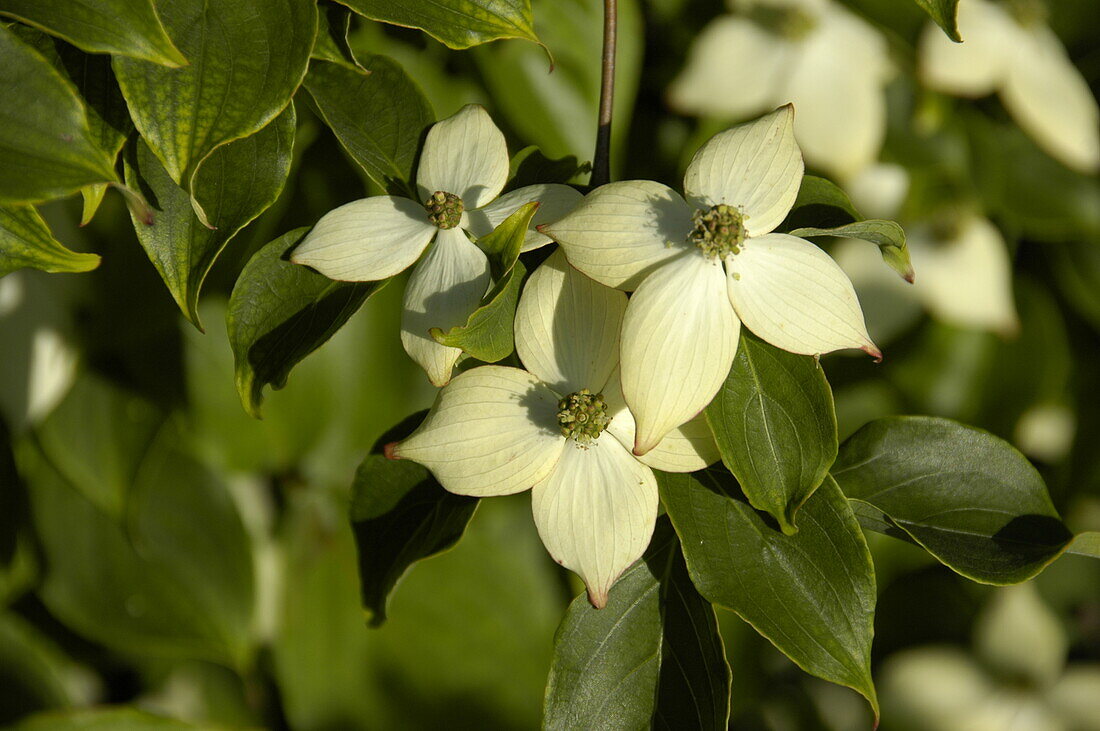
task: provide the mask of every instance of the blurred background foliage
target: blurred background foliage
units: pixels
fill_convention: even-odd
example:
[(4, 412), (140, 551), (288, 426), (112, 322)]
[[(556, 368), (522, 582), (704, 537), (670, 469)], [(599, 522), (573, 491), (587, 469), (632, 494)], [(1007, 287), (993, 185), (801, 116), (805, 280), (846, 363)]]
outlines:
[[(88, 274), (50, 275), (25, 269), (0, 279), (0, 720), (30, 728), (263, 727), (306, 729), (537, 728), (554, 631), (577, 586), (541, 550), (525, 496), (485, 502), (458, 546), (413, 568), (395, 591), (384, 626), (369, 630), (361, 605), (347, 504), (354, 468), (385, 429), (430, 404), (434, 391), (399, 346), (400, 285), (388, 286), (266, 400), (262, 422), (246, 416), (235, 393), (232, 352), (223, 326), (227, 299), (241, 267), (260, 246), (294, 227), (311, 225), (330, 208), (379, 190), (348, 157), (301, 93), (292, 174), (277, 202), (236, 237), (212, 269), (200, 307), (205, 334), (185, 321), (138, 243), (121, 197), (109, 193), (96, 217), (82, 229), (79, 199), (59, 200), (40, 209), (57, 238), (72, 249), (102, 254), (102, 266)], [(1006, 335), (942, 320), (871, 282), (859, 289), (871, 328), (887, 355), (884, 364), (838, 355), (823, 360), (836, 397), (842, 439), (871, 418), (917, 412), (956, 418), (1011, 440), (1035, 461), (1072, 530), (1100, 530), (1100, 185), (1048, 157), (1012, 121), (996, 99), (958, 100), (923, 89), (914, 75), (917, 41), (927, 19), (914, 4), (892, 0), (847, 0), (846, 6), (884, 31), (897, 72), (887, 86), (888, 130), (880, 160), (904, 167), (909, 183), (897, 216), (903, 224), (927, 220), (949, 203), (963, 201), (994, 222), (1009, 249), (1018, 328)], [(1060, 728), (1100, 729), (1100, 704), (1077, 709), (1059, 699), (1066, 684), (1095, 682), (1100, 655), (1100, 563), (1064, 556), (1027, 588), (995, 589), (967, 582), (908, 544), (869, 534), (880, 588), (873, 661), (885, 710), (883, 729), (948, 729), (968, 712), (986, 712), (986, 728)], [(352, 18), (350, 44), (357, 53), (390, 55), (420, 85), (440, 119), (469, 102), (485, 104), (515, 150), (534, 144), (550, 157), (590, 158), (594, 140), (601, 4), (596, 0), (532, 0), (537, 32), (555, 56), (553, 74), (540, 47), (517, 39), (454, 52), (421, 33)], [(697, 143), (730, 121), (686, 117), (668, 108), (665, 91), (684, 65), (691, 40), (726, 8), (717, 0), (623, 0), (614, 164), (615, 178), (648, 177), (676, 186)], [(719, 613), (734, 676), (731, 729), (869, 729), (870, 715), (856, 693), (809, 678), (731, 613)], [(1100, 19), (1093, 0), (1050, 2), (1050, 22), (1095, 93), (1100, 89)]]

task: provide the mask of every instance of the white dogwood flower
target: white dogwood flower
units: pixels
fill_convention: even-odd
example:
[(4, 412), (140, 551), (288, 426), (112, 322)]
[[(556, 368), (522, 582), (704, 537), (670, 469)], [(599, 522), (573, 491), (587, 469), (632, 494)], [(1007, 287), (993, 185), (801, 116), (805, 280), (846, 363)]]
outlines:
[(958, 27), (965, 42), (954, 44), (934, 25), (925, 28), (919, 44), (919, 77), (928, 87), (957, 96), (980, 97), (996, 92), (1017, 123), (1049, 154), (1071, 168), (1087, 173), (1100, 171), (1100, 111), (1087, 82), (1069, 58), (1061, 41), (1046, 24), (1041, 0), (1012, 0), (1004, 5), (985, 0), (962, 0), (958, 6)]
[(789, 105), (761, 118), (718, 134), (700, 148), (688, 166), (684, 182), (687, 201), (669, 187), (650, 181), (614, 182), (593, 190), (575, 210), (555, 223), (539, 228), (560, 243), (572, 265), (605, 285), (635, 290), (625, 314), (622, 337), (622, 385), (627, 403), (638, 424), (634, 453), (642, 455), (653, 449), (670, 430), (694, 417), (710, 402), (731, 369), (742, 323), (763, 339), (789, 352), (814, 355), (845, 348), (860, 348), (878, 358), (882, 355), (868, 336), (860, 306), (850, 281), (836, 263), (814, 244), (791, 235), (770, 233), (783, 221), (796, 199), (803, 173), (803, 161), (793, 134), (793, 108)]
[[(311, 267), (331, 279), (345, 281), (378, 281), (394, 276), (414, 264), (428, 248), (427, 254), (413, 270), (405, 291), (401, 338), (407, 353), (424, 369), (434, 386), (447, 384), (461, 350), (437, 343), (428, 333), (435, 326), (445, 331), (465, 323), (490, 286), (490, 271), (486, 255), (468, 238), (486, 235), (521, 206), (534, 200), (541, 202), (533, 224), (551, 221), (569, 211), (582, 197), (568, 185), (544, 184), (523, 187), (498, 198), (508, 176), (509, 158), (504, 137), (481, 105), (467, 105), (450, 117), (433, 125), (427, 134), (417, 172), (417, 187), (423, 203), (398, 196), (378, 196), (357, 200), (337, 208), (322, 217), (293, 253), (291, 261)], [(547, 244), (551, 240), (533, 229), (527, 234), (524, 251)]]
[(686, 66), (669, 88), (669, 103), (680, 112), (736, 120), (752, 116), (790, 101), (799, 111), (794, 132), (809, 164), (841, 179), (854, 175), (877, 158), (886, 129), (885, 85), (893, 72), (884, 38), (877, 30), (832, 0), (744, 0), (729, 3), (738, 14), (721, 16), (705, 27), (691, 48)]
[(527, 370), (489, 365), (466, 371), (441, 390), (430, 413), (411, 436), (387, 449), (391, 457), (409, 459), (427, 466), (445, 489), (453, 493), (483, 497), (513, 494), (532, 488), (533, 515), (541, 538), (555, 560), (583, 577), (593, 606), (603, 607), (614, 580), (647, 548), (657, 515), (658, 495), (652, 468), (678, 472), (696, 471), (718, 460), (718, 452), (704, 419), (699, 418), (674, 431), (659, 448), (641, 458), (632, 455), (633, 423), (618, 386), (619, 333), (627, 304), (626, 295), (592, 281), (569, 266), (559, 251), (534, 272), (524, 289), (515, 320), (516, 350)]

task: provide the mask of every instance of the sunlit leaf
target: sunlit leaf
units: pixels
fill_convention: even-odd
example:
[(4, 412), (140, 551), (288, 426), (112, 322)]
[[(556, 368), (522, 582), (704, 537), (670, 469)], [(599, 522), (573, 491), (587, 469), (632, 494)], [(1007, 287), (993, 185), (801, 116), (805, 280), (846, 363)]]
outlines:
[(872, 530), (899, 530), (925, 548), (945, 565), (975, 581), (998, 585), (1018, 583), (1033, 577), (1064, 551), (1073, 537), (1055, 511), (1042, 478), (1027, 459), (1006, 442), (986, 432), (950, 420), (930, 417), (891, 417), (869, 423), (844, 442), (832, 473), (849, 499), (864, 502), (881, 515), (863, 524)]
[(755, 508), (770, 513), (788, 534), (796, 531), (796, 511), (822, 482), (837, 453), (837, 429), (831, 389), (816, 358), (788, 353), (765, 343), (743, 329), (735, 361), (723, 386), (706, 410), (707, 419), (726, 464), (736, 477), (749, 501)]
[(965, 39), (960, 36), (957, 23), (957, 8), (959, 0), (914, 0), (943, 30), (948, 37), (955, 42), (961, 42)]
[(529, 0), (433, 0), (429, 2), (407, 2), (403, 0), (338, 0), (343, 4), (370, 19), (422, 30), (451, 48), (462, 49), (501, 38), (519, 38), (539, 42), (535, 33)]
[(32, 205), (0, 205), (0, 277), (21, 268), (28, 267), (51, 272), (83, 272), (93, 270), (99, 265), (100, 258), (97, 254), (72, 252), (55, 239), (44, 221)]
[(861, 239), (875, 244), (879, 247), (883, 260), (906, 281), (912, 282), (915, 276), (907, 245), (905, 232), (900, 225), (893, 221), (872, 219), (859, 221), (832, 228), (798, 228), (790, 231), (791, 235), (802, 237), (813, 236), (824, 236)]

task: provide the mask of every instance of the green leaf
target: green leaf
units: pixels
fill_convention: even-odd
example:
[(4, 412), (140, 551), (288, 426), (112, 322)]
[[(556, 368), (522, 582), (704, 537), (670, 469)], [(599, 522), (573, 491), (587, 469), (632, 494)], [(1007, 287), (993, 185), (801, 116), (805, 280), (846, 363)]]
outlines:
[(478, 504), (478, 499), (452, 494), (443, 489), (426, 468), (413, 462), (391, 460), (380, 454), (373, 454), (366, 457), (357, 470), (353, 484), (350, 516), (359, 556), (359, 572), (363, 605), (371, 614), (371, 626), (379, 626), (385, 621), (388, 596), (405, 572), (416, 562), (450, 548), (461, 538)]
[(0, 126), (0, 168), (5, 172), (0, 178), (0, 203), (28, 203), (69, 195), (86, 185), (117, 181), (112, 158), (100, 148), (89, 126), (88, 116), (75, 89), (51, 63), (19, 39), (8, 29), (0, 25), (0, 95), (6, 111), (4, 121)]
[(259, 131), (284, 110), (304, 76), (316, 34), (317, 10), (313, 0), (179, 0), (159, 6), (167, 32), (191, 63), (175, 70), (148, 62), (115, 56), (114, 69), (137, 129), (177, 184), (193, 193), (192, 181), (200, 165), (217, 147)]
[(502, 38), (518, 38), (540, 42), (535, 33), (529, 0), (433, 0), (429, 2), (408, 2), (404, 0), (338, 0), (343, 4), (369, 19), (422, 30), (451, 48), (462, 49)]
[(779, 230), (786, 231), (800, 227), (817, 226), (837, 226), (856, 221), (862, 220), (862, 216), (858, 213), (844, 191), (827, 179), (804, 174), (796, 200), (785, 221), (780, 225)]
[(280, 389), (295, 365), (330, 338), (359, 308), (367, 298), (384, 286), (385, 282), (355, 283), (335, 282), (306, 268), (289, 262), (288, 253), (310, 229), (304, 227), (291, 231), (260, 249), (246, 264), (233, 289), (227, 314), (227, 325), (234, 354), (237, 389), (245, 410), (254, 417), (259, 418), (264, 386), (270, 384)]
[(103, 707), (41, 713), (22, 720), (15, 729), (19, 731), (181, 731), (193, 730), (195, 726), (176, 719), (156, 715), (128, 706)]
[(1100, 559), (1100, 531), (1087, 531), (1077, 534), (1074, 538), (1065, 552)]
[(79, 700), (70, 682), (74, 674), (79, 674), (81, 669), (56, 646), (51, 638), (14, 612), (0, 612), (0, 698), (4, 699), (0, 717), (6, 722), (43, 709), (68, 706)]
[(47, 225), (34, 207), (29, 205), (0, 205), (0, 277), (18, 269), (28, 267), (50, 272), (85, 272), (96, 268), (101, 261), (97, 254), (72, 252), (54, 238)]
[(72, 629), (115, 650), (149, 656), (205, 658), (240, 668), (250, 652), (253, 597), (252, 557), (248, 538), (226, 488), (196, 461), (178, 449), (182, 438), (170, 423), (147, 445), (134, 440), (110, 444), (124, 493), (122, 509), (114, 515), (88, 497), (101, 489), (95, 485), (107, 459), (75, 445), (88, 444), (86, 434), (100, 432), (107, 435), (127, 432), (136, 412), (126, 407), (130, 397), (103, 384), (90, 389), (74, 389), (67, 400), (82, 400), (85, 393), (106, 393), (110, 408), (97, 409), (103, 399), (61, 407), (88, 415), (82, 420), (49, 418), (43, 428), (53, 432), (53, 446), (22, 443), (19, 455), (20, 469), (28, 484), (34, 521), (48, 567), (39, 595), (53, 614)]
[(1024, 456), (1006, 442), (986, 432), (946, 419), (927, 417), (891, 417), (869, 423), (844, 442), (832, 473), (849, 500), (862, 501), (885, 516), (869, 529), (879, 530), (883, 522), (903, 532), (951, 569), (977, 582), (1000, 585), (1018, 583), (1035, 576), (1066, 549), (1072, 537), (1052, 504), (1041, 476)]
[(241, 229), (274, 203), (282, 190), (290, 170), (296, 122), (294, 105), (290, 104), (282, 114), (257, 133), (216, 148), (195, 176), (192, 192), (206, 213), (213, 228), (204, 225), (195, 214), (189, 193), (176, 185), (146, 144), (138, 140), (135, 153), (126, 157), (126, 181), (134, 189), (142, 187), (151, 204), (157, 211), (155, 225), (145, 225), (136, 215), (131, 214), (139, 241), (165, 282), (184, 315), (201, 330), (198, 302), (201, 287), (216, 259), (228, 243)]
[(440, 328), (431, 328), (430, 334), (440, 344), (461, 349), (473, 357), (486, 362), (496, 362), (510, 355), (514, 349), (514, 316), (526, 268), (518, 259), (530, 222), (538, 208), (538, 202), (531, 202), (519, 208), (489, 234), (479, 240), (478, 244), (487, 254), (496, 283), (464, 325), (454, 327), (445, 333)]
[(914, 281), (914, 272), (906, 242), (906, 235), (901, 226), (894, 221), (871, 219), (859, 221), (833, 228), (800, 228), (790, 231), (791, 235), (802, 237), (813, 236), (823, 236), (853, 238), (868, 241), (877, 245), (884, 261), (905, 280), (911, 283)]
[(390, 193), (411, 194), (415, 192), (410, 184), (421, 139), (425, 129), (435, 121), (431, 107), (419, 88), (396, 62), (384, 56), (369, 55), (362, 58), (363, 70), (351, 69), (336, 63), (313, 60), (304, 85), (314, 100), (321, 115), (352, 159), (356, 161), (373, 181)]
[(536, 145), (530, 145), (515, 153), (510, 160), (509, 180), (506, 190), (516, 189), (529, 185), (544, 183), (566, 183), (591, 172), (591, 162), (580, 163), (575, 156), (569, 155), (556, 159), (549, 159)]
[(126, 56), (174, 67), (186, 65), (188, 61), (173, 44), (162, 25), (151, 0), (12, 0), (0, 0), (0, 15), (8, 15), (63, 39), (87, 52)]
[(943, 30), (950, 39), (956, 42), (962, 42), (957, 23), (957, 8), (959, 0), (914, 0)]
[(618, 579), (604, 609), (595, 610), (583, 594), (572, 602), (555, 638), (555, 652), (546, 691), (543, 729), (604, 728), (644, 728), (677, 728), (726, 729), (729, 712), (730, 676), (713, 609), (692, 586), (674, 533), (666, 520), (660, 520), (646, 555)]
[(348, 36), (352, 14), (347, 8), (335, 5), (322, 5), (319, 9), (317, 33), (310, 59), (331, 62), (352, 70), (362, 70), (348, 43)]
[(769, 345), (743, 329), (734, 364), (721, 389), (706, 410), (706, 416), (726, 465), (734, 474), (753, 507), (771, 514), (787, 534), (796, 532), (795, 517), (799, 508), (820, 485), (836, 457), (838, 445), (837, 426), (831, 389), (819, 363), (815, 357), (792, 354)]
[(833, 479), (827, 478), (801, 508), (799, 532), (785, 536), (768, 516), (758, 513), (740, 499), (735, 481), (726, 470), (710, 468), (690, 474), (657, 473), (661, 498), (681, 540), (690, 576), (701, 594), (709, 600), (734, 611), (804, 670), (826, 680), (853, 688), (868, 699), (877, 716), (878, 706), (870, 671), (870, 655), (875, 597), (875, 579), (870, 554), (856, 518)]

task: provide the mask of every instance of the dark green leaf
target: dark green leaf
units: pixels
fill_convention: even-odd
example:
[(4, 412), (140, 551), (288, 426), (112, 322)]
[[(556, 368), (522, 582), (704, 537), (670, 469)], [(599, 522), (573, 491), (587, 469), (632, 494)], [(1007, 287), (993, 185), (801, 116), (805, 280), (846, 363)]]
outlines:
[(957, 7), (959, 0), (914, 0), (943, 30), (950, 39), (956, 42), (962, 42), (957, 25)]
[(452, 547), (461, 537), (478, 504), (478, 499), (452, 494), (443, 489), (426, 468), (410, 461), (393, 461), (377, 453), (367, 457), (358, 468), (353, 485), (350, 515), (359, 555), (359, 572), (363, 605), (371, 614), (371, 624), (376, 627), (385, 621), (388, 596), (401, 577), (414, 563)]
[(845, 192), (827, 179), (804, 174), (796, 200), (785, 221), (780, 225), (779, 230), (786, 231), (802, 227), (819, 226), (832, 227), (862, 220), (862, 216), (855, 209)]
[(313, 0), (179, 0), (159, 6), (167, 32), (191, 63), (176, 70), (133, 59), (114, 57), (114, 69), (136, 126), (174, 181), (191, 192), (194, 173), (216, 147), (259, 131), (284, 110), (304, 76), (316, 34), (317, 10)]
[(547, 183), (566, 183), (591, 172), (591, 162), (579, 163), (577, 157), (569, 155), (556, 159), (550, 159), (536, 146), (532, 145), (522, 149), (513, 155), (510, 162), (509, 180), (507, 190), (517, 189), (529, 185)]
[(539, 42), (534, 30), (529, 0), (433, 0), (429, 2), (408, 2), (404, 0), (338, 0), (367, 18), (422, 30), (451, 48), (462, 49), (501, 38), (519, 38)]
[(214, 228), (204, 225), (197, 217), (191, 203), (191, 195), (174, 183), (147, 145), (138, 140), (135, 155), (127, 155), (126, 176), (128, 185), (136, 189), (142, 187), (148, 200), (157, 211), (154, 226), (146, 225), (133, 215), (138, 239), (165, 282), (184, 315), (199, 328), (198, 299), (203, 282), (221, 251), (242, 228), (270, 206), (281, 192), (290, 170), (295, 128), (295, 111), (292, 103), (283, 113), (259, 132), (219, 147), (210, 155), (195, 176), (192, 191)]
[(122, 706), (42, 713), (25, 719), (16, 727), (17, 731), (182, 731), (196, 728), (192, 725), (175, 719), (151, 714), (133, 707)]
[(853, 688), (866, 697), (877, 714), (877, 700), (869, 669), (875, 596), (875, 580), (870, 554), (852, 510), (834, 481), (828, 477), (800, 509), (800, 530), (794, 535), (784, 535), (769, 517), (755, 511), (741, 499), (731, 474), (722, 469), (712, 468), (689, 474), (657, 474), (662, 500), (682, 542), (691, 579), (704, 597), (737, 613), (804, 670), (827, 680)]
[(723, 386), (706, 410), (706, 416), (727, 467), (733, 472), (753, 507), (771, 513), (785, 533), (796, 533), (795, 516), (799, 508), (822, 482), (837, 454), (837, 426), (831, 389), (816, 358), (786, 352), (765, 343), (743, 328), (735, 361)]
[(945, 419), (926, 417), (892, 417), (868, 423), (843, 444), (832, 473), (849, 499), (868, 503), (947, 566), (972, 580), (999, 585), (1017, 583), (1033, 577), (1065, 550), (1072, 537), (1054, 509), (1041, 476), (1025, 457), (1009, 444), (984, 431)]
[[(52, 436), (40, 446), (25, 442), (19, 452), (20, 469), (28, 484), (36, 530), (46, 558), (47, 570), (39, 595), (55, 616), (77, 632), (115, 649), (132, 653), (205, 658), (240, 667), (251, 649), (250, 630), (253, 601), (252, 558), (248, 539), (226, 488), (191, 457), (179, 451), (180, 435), (169, 425), (147, 444), (138, 438), (113, 441), (109, 435), (133, 433), (136, 410), (127, 407), (132, 398), (103, 384), (87, 389), (75, 388), (66, 401), (82, 401), (89, 392), (97, 397), (87, 402), (61, 406), (62, 417), (48, 419), (42, 430)], [(97, 483), (108, 478), (120, 480), (122, 507), (116, 515), (88, 497), (104, 492)], [(109, 455), (98, 455), (87, 446), (89, 435), (98, 433), (111, 448)]]
[(72, 252), (54, 238), (47, 225), (32, 205), (1, 205), (0, 210), (0, 277), (18, 269), (29, 267), (51, 272), (87, 272), (99, 266), (100, 258), (97, 254)]
[(13, 17), (63, 39), (87, 52), (122, 55), (174, 67), (186, 65), (188, 61), (172, 43), (162, 25), (151, 0), (11, 0), (0, 0), (0, 14)]
[(71, 682), (67, 682), (78, 669), (54, 644), (50, 638), (14, 612), (0, 613), (0, 720), (9, 729), (8, 722), (21, 716), (45, 709), (68, 706), (75, 700)]
[(713, 608), (700, 596), (691, 583), (675, 535), (666, 520), (660, 520), (646, 555), (618, 579), (603, 610), (594, 609), (583, 594), (572, 602), (555, 638), (555, 654), (547, 685), (544, 710), (544, 729), (609, 728), (674, 728), (724, 729), (728, 722), (730, 678)]
[(905, 280), (912, 283), (914, 279), (914, 272), (906, 242), (905, 232), (900, 225), (893, 221), (872, 219), (859, 221), (832, 228), (799, 228), (789, 231), (791, 235), (802, 237), (813, 236), (823, 236), (853, 238), (868, 241), (877, 245), (884, 261)]
[(518, 259), (530, 222), (538, 208), (538, 202), (531, 202), (519, 208), (488, 235), (480, 239), (478, 244), (487, 254), (496, 283), (464, 325), (454, 327), (445, 333), (438, 328), (431, 328), (430, 334), (440, 344), (461, 349), (473, 357), (486, 362), (496, 362), (510, 355), (514, 349), (514, 315), (526, 269)]
[(319, 9), (317, 33), (311, 56), (312, 59), (331, 62), (352, 70), (362, 70), (348, 43), (348, 35), (351, 18), (351, 11), (344, 7), (335, 5), (322, 5)]
[(304, 267), (289, 263), (288, 251), (301, 240), (309, 228), (298, 228), (266, 245), (251, 258), (241, 273), (231, 295), (227, 317), (227, 325), (234, 354), (237, 389), (246, 412), (258, 418), (265, 385), (281, 388), (295, 365), (330, 338), (359, 308), (369, 296), (384, 286), (385, 282), (355, 283), (335, 282)]
[(17, 38), (10, 30), (0, 25), (0, 97), (4, 105), (3, 121), (0, 125), (0, 187), (0, 203), (34, 202), (70, 194), (87, 185), (117, 180), (112, 158), (100, 148), (90, 128), (87, 114), (76, 91), (66, 78), (43, 57)]
[(304, 85), (316, 103), (321, 116), (332, 129), (347, 152), (379, 186), (391, 193), (413, 193), (411, 185), (418, 148), (425, 129), (434, 122), (433, 110), (421, 91), (396, 62), (384, 56), (365, 56), (361, 62), (365, 70), (355, 70), (335, 63), (313, 61)]

